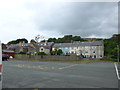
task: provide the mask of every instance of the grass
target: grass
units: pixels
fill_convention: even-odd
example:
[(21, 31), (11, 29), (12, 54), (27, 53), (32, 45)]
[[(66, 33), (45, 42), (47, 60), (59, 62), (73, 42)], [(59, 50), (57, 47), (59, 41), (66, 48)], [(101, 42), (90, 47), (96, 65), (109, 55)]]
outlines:
[(101, 62), (113, 62), (113, 63), (117, 61), (111, 60), (39, 60), (29, 59), (25, 59), (15, 58), (12, 60), (16, 60), (27, 61), (40, 62), (64, 62), (77, 63), (88, 63)]

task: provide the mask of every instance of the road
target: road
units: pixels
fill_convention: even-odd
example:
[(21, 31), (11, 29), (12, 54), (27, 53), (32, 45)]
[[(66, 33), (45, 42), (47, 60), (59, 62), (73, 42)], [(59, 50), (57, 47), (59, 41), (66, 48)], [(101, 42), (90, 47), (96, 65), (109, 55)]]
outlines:
[(118, 81), (115, 68), (114, 63), (103, 63), (101, 62), (81, 64), (79, 63), (69, 63), (51, 62), (39, 62), (23, 61), (11, 60), (9, 61), (3, 61), (3, 88), (118, 88)]

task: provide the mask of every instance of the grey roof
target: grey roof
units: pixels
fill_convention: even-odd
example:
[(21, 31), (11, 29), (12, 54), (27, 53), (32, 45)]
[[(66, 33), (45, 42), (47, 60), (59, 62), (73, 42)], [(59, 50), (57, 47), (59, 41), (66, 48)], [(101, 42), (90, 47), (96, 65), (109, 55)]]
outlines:
[(57, 43), (56, 45), (55, 43), (53, 47), (71, 47), (72, 45), (72, 43)]
[(10, 50), (2, 50), (3, 52), (14, 53), (14, 51)]
[(26, 47), (31, 45), (29, 44), (31, 43), (24, 43), (23, 46), (27, 46)]
[(41, 43), (37, 43), (37, 45), (42, 46), (49, 46), (49, 47), (55, 42), (50, 42), (44, 43), (46, 42), (39, 42)]
[(80, 46), (102, 46), (103, 45), (103, 41), (87, 41), (81, 42), (77, 41), (79, 42), (67, 43), (62, 43), (54, 44), (53, 48), (54, 47), (74, 47), (77, 46), (75, 47)]

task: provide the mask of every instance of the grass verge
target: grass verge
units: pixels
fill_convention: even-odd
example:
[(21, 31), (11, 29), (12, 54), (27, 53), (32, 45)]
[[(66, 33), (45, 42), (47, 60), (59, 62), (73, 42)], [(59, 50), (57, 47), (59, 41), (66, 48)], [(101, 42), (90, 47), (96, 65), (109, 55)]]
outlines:
[(27, 61), (40, 62), (63, 62), (76, 63), (88, 63), (101, 62), (114, 62), (112, 63), (116, 62), (112, 60), (38, 60), (30, 59), (26, 59), (15, 58), (11, 60), (14, 60)]

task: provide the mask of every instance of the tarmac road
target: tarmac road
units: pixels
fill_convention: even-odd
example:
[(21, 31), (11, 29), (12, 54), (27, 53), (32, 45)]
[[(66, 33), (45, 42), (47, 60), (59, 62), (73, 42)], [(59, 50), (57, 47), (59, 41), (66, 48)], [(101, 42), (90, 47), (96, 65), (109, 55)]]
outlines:
[(100, 62), (92, 63), (83, 64), (77, 63), (69, 63), (51, 62), (40, 62), (22, 61), (11, 60), (9, 61), (3, 61), (3, 88), (118, 88), (118, 81), (115, 69), (114, 63), (106, 62), (108, 63), (98, 63)]

